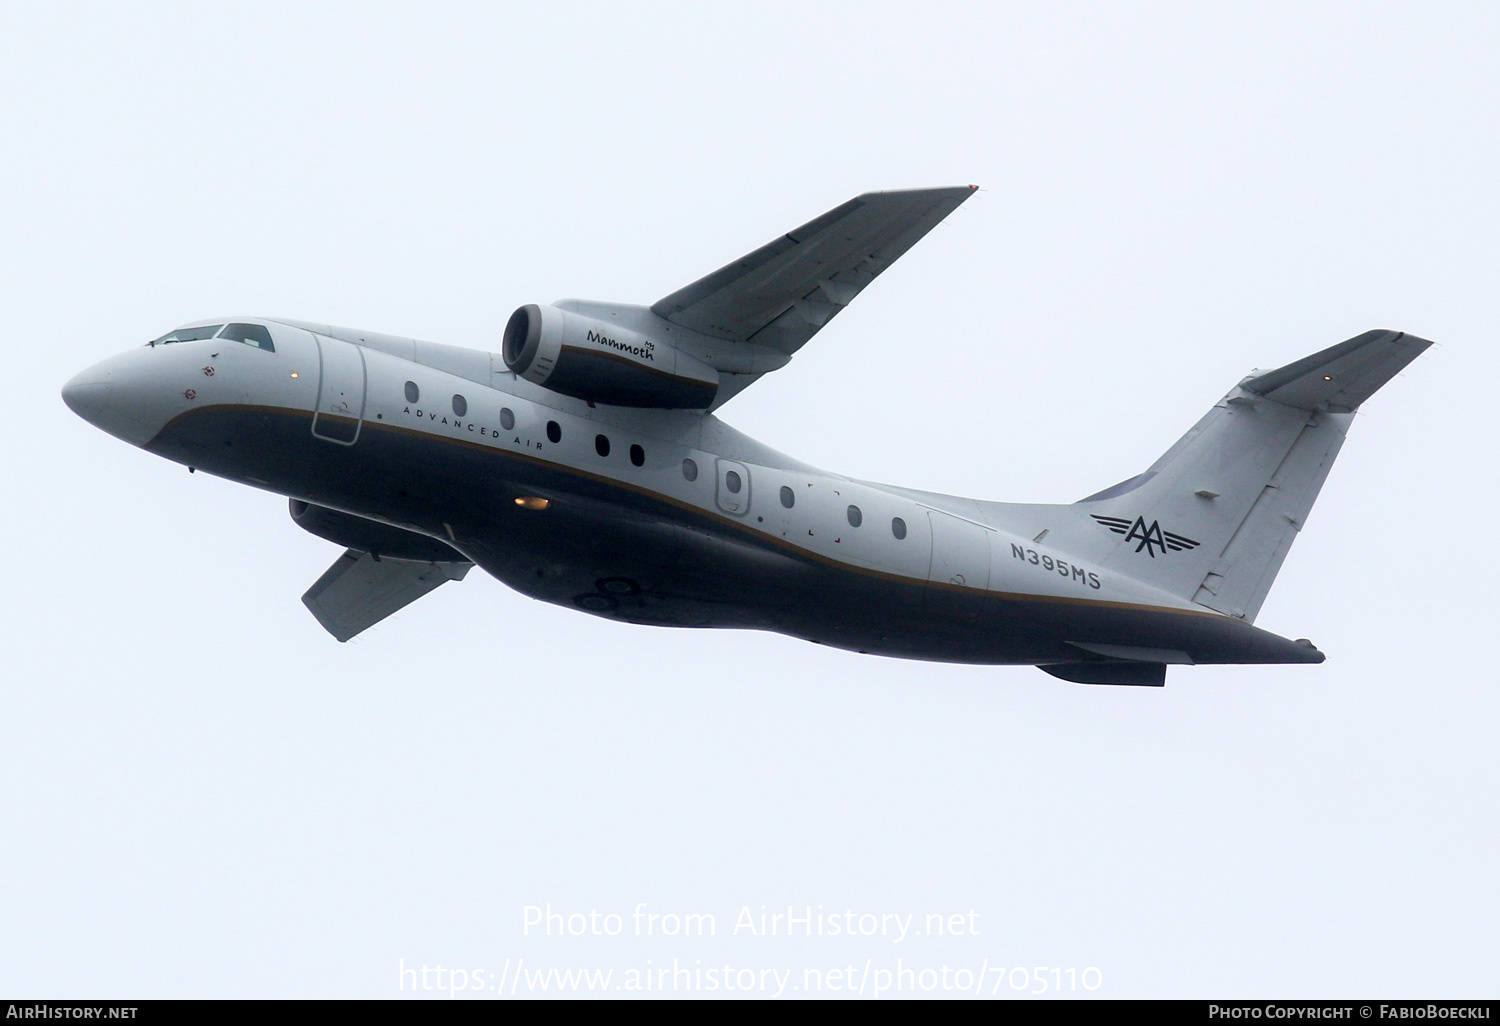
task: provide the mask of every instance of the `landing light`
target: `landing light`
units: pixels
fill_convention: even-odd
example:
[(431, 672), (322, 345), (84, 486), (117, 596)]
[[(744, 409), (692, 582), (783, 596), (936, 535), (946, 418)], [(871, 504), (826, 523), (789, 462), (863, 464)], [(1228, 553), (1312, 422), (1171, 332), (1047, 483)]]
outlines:
[(289, 375), (293, 378), (298, 378), (299, 376), (298, 372), (294, 371)]
[(544, 510), (548, 508), (549, 504), (549, 499), (538, 497), (519, 497), (514, 500), (516, 505), (529, 510)]

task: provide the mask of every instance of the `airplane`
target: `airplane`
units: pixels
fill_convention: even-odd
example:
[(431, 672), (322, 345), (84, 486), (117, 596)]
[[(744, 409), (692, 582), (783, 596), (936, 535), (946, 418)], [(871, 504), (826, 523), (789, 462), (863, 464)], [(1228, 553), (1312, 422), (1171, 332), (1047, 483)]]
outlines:
[(1321, 663), (1325, 657), (1308, 639), (1285, 639), (1253, 623), (1332, 466), (1358, 406), (1432, 344), (1399, 331), (1372, 330), (1277, 369), (1252, 371), (1147, 470), (1070, 504), (1018, 504), (946, 495), (853, 479), (786, 457), (723, 423), (715, 411), (763, 375), (778, 370), (893, 262), (973, 194), (975, 186), (864, 193), (649, 306), (577, 300), (522, 305), (506, 322), (497, 353), (277, 317), (222, 317), (196, 321), (82, 371), (61, 390), (72, 411), (110, 434), (182, 465), (288, 497), (295, 524), (345, 549), (302, 598), (322, 626), (342, 643), (477, 565), (521, 594), (606, 618), (645, 625), (769, 630), (852, 652), (951, 663), (1032, 665), (1075, 683), (1163, 686), (1168, 665)]

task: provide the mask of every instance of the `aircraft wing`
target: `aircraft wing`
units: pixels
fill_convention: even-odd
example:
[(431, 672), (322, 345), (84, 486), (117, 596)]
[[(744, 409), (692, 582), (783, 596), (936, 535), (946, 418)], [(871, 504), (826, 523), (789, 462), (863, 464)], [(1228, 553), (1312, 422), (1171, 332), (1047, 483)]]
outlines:
[(976, 186), (865, 193), (653, 304), (650, 310), (664, 319), (717, 339), (770, 347), (791, 356), (885, 269), (974, 193)]
[(461, 580), (472, 567), (472, 563), (412, 561), (374, 555), (350, 549), (340, 556), (303, 596), (302, 601), (322, 625), (340, 642), (345, 642), (450, 580)]

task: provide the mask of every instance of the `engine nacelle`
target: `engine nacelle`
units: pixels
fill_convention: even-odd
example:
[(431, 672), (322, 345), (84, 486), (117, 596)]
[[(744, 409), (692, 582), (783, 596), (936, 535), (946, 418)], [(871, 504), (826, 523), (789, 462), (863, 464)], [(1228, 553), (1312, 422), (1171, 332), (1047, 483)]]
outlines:
[(532, 304), (516, 309), (505, 329), (502, 354), (506, 366), (522, 378), (562, 394), (593, 402), (629, 407), (707, 409), (713, 402), (720, 384), (717, 370), (664, 341), (555, 307)]
[(289, 506), (291, 517), (297, 525), (317, 536), (347, 548), (397, 559), (446, 563), (467, 562), (467, 558), (439, 540), (394, 526), (311, 504), (297, 499), (290, 499)]

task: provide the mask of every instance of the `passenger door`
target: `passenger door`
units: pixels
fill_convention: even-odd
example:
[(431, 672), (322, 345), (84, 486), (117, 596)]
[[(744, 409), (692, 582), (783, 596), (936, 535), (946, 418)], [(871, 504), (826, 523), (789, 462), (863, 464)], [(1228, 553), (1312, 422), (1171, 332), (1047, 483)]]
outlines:
[(315, 334), (319, 352), (320, 378), (312, 430), (315, 436), (328, 441), (346, 445), (353, 445), (360, 432), (365, 402), (366, 372), (362, 348), (351, 343)]

